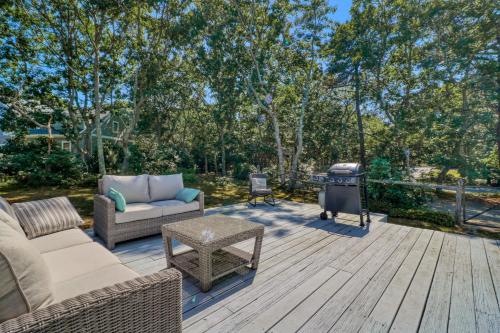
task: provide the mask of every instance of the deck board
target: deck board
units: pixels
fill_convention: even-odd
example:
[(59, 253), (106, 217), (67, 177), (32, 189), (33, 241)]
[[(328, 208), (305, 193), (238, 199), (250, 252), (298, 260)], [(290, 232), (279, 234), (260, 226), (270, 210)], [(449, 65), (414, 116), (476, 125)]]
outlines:
[[(369, 229), (360, 228), (358, 217), (350, 215), (340, 215), (335, 222), (319, 220), (320, 209), (317, 205), (294, 203), (283, 201), (275, 207), (261, 204), (254, 208), (243, 204), (207, 209), (206, 214), (220, 213), (257, 222), (265, 226), (260, 264), (257, 271), (245, 269), (217, 281), (209, 292), (200, 292), (198, 281), (186, 275), (183, 279), (183, 332), (415, 332), (419, 331), (446, 332), (496, 332), (500, 331), (499, 297), (500, 289), (500, 241), (467, 237), (385, 223), (384, 216), (375, 214)], [(166, 264), (162, 240), (160, 235), (127, 242), (119, 243), (113, 251), (128, 267), (143, 275), (166, 269)], [(238, 249), (252, 250), (253, 239), (237, 244)], [(174, 251), (181, 251), (187, 247), (174, 242)]]
[(479, 238), (474, 238), (470, 240), (471, 246), (472, 276), (474, 291), (474, 300), (477, 332), (499, 332), (500, 314), (498, 303), (496, 297), (490, 270), (488, 263), (484, 246), (483, 240)]
[(443, 332), (447, 331), (450, 306), (454, 270), (456, 241), (456, 236), (451, 234), (446, 234), (444, 237), (443, 245), (436, 269), (424, 312), (419, 332)]

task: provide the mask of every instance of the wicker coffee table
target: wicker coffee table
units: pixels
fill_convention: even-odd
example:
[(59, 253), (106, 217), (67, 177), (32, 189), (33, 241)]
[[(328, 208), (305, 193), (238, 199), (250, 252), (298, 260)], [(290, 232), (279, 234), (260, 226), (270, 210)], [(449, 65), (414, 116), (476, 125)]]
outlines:
[[(222, 215), (211, 215), (163, 225), (162, 229), (167, 263), (167, 267), (173, 266), (190, 275), (200, 281), (202, 291), (208, 291), (211, 287), (213, 281), (238, 269), (248, 265), (253, 269), (257, 269), (259, 260), (264, 229), (263, 225)], [(255, 242), (253, 254), (236, 248), (230, 245), (255, 237)], [(174, 255), (172, 249), (172, 239), (176, 239), (193, 249)]]

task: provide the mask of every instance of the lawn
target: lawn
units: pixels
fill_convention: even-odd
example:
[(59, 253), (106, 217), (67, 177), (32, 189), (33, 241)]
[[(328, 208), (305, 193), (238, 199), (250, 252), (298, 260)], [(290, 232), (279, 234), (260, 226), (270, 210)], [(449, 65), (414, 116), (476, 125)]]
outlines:
[[(12, 182), (0, 182), (0, 196), (4, 197), (11, 203), (43, 199), (58, 196), (67, 196), (75, 207), (84, 220), (84, 227), (91, 227), (93, 222), (93, 196), (97, 191), (97, 187), (73, 187), (69, 188), (51, 187), (28, 187)], [(205, 194), (205, 208), (228, 205), (247, 201), (248, 196), (248, 181), (234, 180), (235, 179), (210, 176), (198, 176), (185, 182), (186, 187), (200, 188)], [(302, 202), (315, 202), (315, 195), (310, 193), (304, 196), (300, 193), (292, 194), (279, 190), (275, 190), (276, 198)]]

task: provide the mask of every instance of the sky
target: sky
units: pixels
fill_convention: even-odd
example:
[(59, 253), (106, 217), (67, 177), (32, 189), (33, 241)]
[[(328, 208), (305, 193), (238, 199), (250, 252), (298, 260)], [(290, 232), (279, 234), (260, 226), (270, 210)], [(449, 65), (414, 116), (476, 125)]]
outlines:
[(349, 11), (351, 7), (352, 3), (352, 0), (328, 0), (328, 1), (331, 6), (335, 6), (337, 7), (337, 11), (332, 15), (333, 19), (341, 23), (345, 22), (350, 19), (350, 16)]

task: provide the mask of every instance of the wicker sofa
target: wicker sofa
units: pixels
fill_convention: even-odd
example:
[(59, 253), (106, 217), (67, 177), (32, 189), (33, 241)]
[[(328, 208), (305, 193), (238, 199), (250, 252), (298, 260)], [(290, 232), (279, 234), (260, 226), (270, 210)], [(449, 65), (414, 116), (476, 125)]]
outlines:
[[(5, 208), (10, 208), (7, 202), (0, 197), (0, 267), (2, 268), (0, 286), (0, 316), (0, 333), (49, 332), (53, 333), (62, 332), (182, 332), (182, 274), (174, 269), (168, 269), (157, 273), (142, 277), (122, 264), (116, 256), (94, 241), (78, 227), (71, 228), (34, 238), (28, 237), (28, 232), (24, 233), (15, 214)], [(33, 306), (29, 297), (34, 297), (29, 283), (38, 285), (37, 294), (44, 293), (51, 295), (43, 305)], [(34, 255), (30, 265), (26, 253)], [(43, 275), (32, 266), (41, 266)], [(46, 274), (49, 278), (43, 279)]]
[[(176, 192), (184, 187), (181, 173), (176, 175), (160, 176), (143, 175), (137, 176), (112, 176), (108, 175), (99, 180), (98, 185), (99, 194), (94, 196), (94, 231), (96, 235), (103, 239), (108, 249), (113, 249), (118, 241), (119, 242), (157, 234), (161, 234), (161, 225), (197, 217), (204, 215), (204, 195), (201, 191), (192, 203), (185, 203), (175, 199)], [(115, 210), (115, 202), (106, 195), (111, 187), (117, 189), (123, 193), (128, 205), (124, 213)]]

